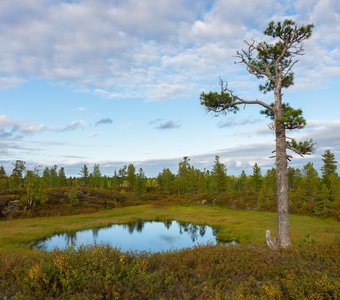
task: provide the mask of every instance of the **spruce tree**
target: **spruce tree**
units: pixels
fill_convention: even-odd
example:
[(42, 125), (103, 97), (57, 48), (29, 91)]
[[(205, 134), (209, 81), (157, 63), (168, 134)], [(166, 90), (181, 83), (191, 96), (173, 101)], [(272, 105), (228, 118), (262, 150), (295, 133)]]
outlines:
[(134, 165), (133, 164), (129, 164), (127, 170), (127, 178), (128, 188), (131, 192), (134, 188), (134, 187), (136, 176), (136, 170)]
[(262, 183), (262, 178), (261, 169), (256, 162), (253, 167), (253, 173), (251, 177), (251, 184), (253, 189), (257, 194), (260, 191)]
[(94, 164), (92, 173), (91, 173), (89, 177), (91, 185), (96, 188), (99, 188), (101, 184), (101, 177), (102, 177), (99, 164)]
[(13, 168), (12, 172), (11, 177), (14, 183), (14, 187), (16, 188), (20, 188), (22, 186), (23, 180), (24, 172), (26, 169), (25, 165), (26, 163), (24, 161), (20, 160), (16, 160), (13, 164)]
[(273, 169), (267, 170), (266, 174), (263, 178), (263, 179), (260, 191), (258, 198), (258, 205), (260, 209), (267, 210), (272, 210), (272, 208), (275, 202), (276, 184), (277, 180), (276, 179), (276, 172), (275, 168), (271, 168)]
[(244, 170), (242, 170), (241, 173), (236, 182), (236, 191), (241, 194), (246, 192), (247, 191), (248, 183), (248, 178)]
[(2, 178), (6, 177), (6, 173), (5, 169), (3, 165), (0, 165), (0, 178)]
[(135, 194), (139, 197), (144, 193), (146, 192), (146, 181), (147, 179), (144, 172), (142, 168), (140, 168), (138, 172), (135, 176), (134, 182), (134, 186), (133, 186)]
[(313, 165), (314, 164), (309, 162), (304, 166), (302, 171), (303, 177), (303, 183), (304, 197), (309, 203), (312, 208), (317, 198), (320, 194), (320, 180), (318, 176), (318, 174)]
[(190, 158), (188, 157), (183, 157), (183, 160), (179, 162), (178, 171), (178, 173), (176, 177), (176, 183), (178, 194), (185, 194), (189, 192), (190, 190), (189, 185), (190, 187), (190, 169), (191, 171)]
[(7, 187), (8, 179), (7, 180), (7, 175), (5, 169), (3, 165), (0, 165), (0, 188), (3, 192)]
[(67, 182), (67, 179), (65, 173), (64, 167), (61, 167), (58, 172), (58, 176), (59, 186), (61, 187), (66, 186)]
[(212, 183), (211, 181), (212, 189), (213, 191), (218, 193), (221, 192), (225, 191), (226, 185), (226, 169), (224, 164), (220, 162), (220, 160), (219, 156), (215, 156), (215, 159), (211, 174), (212, 176)]
[(160, 173), (159, 174), (157, 178), (158, 183), (163, 191), (168, 194), (169, 194), (173, 193), (174, 187), (174, 182), (175, 176), (168, 168), (164, 168), (162, 172)]
[(321, 171), (322, 169), (322, 177), (325, 184), (329, 187), (331, 174), (332, 175), (337, 175), (336, 171), (337, 169), (337, 161), (335, 160), (335, 156), (328, 148), (322, 156), (323, 165)]
[(83, 185), (86, 186), (88, 185), (89, 175), (89, 171), (87, 165), (85, 165), (87, 164), (83, 165), (81, 169), (79, 174), (81, 178), (81, 180)]

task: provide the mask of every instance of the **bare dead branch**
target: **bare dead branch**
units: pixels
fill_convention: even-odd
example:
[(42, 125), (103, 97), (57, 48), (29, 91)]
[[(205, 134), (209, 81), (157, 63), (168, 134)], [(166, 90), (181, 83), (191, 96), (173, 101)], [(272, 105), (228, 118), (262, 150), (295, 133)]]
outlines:
[(291, 147), (288, 145), (286, 145), (286, 148), (301, 156), (302, 158), (304, 155), (304, 154), (296, 149), (292, 147)]
[(297, 61), (292, 62), (289, 67), (283, 75), (285, 76), (290, 72), (292, 68), (299, 60), (295, 60)]
[(234, 100), (229, 104), (225, 104), (225, 108), (231, 107), (236, 105), (240, 105), (245, 104), (243, 105), (254, 104), (260, 105), (271, 111), (274, 111), (274, 108), (270, 105), (262, 101), (258, 100), (247, 100), (243, 99), (238, 96), (236, 96), (232, 90), (228, 88), (228, 85), (226, 81), (225, 86), (222, 82), (221, 88), (223, 89), (223, 92), (228, 92), (232, 98)]
[(247, 44), (248, 48), (246, 50), (242, 48), (241, 52), (237, 50), (237, 55), (235, 56), (241, 60), (239, 61), (235, 61), (235, 63), (243, 63), (246, 65), (249, 72), (257, 77), (261, 78), (261, 77), (270, 75), (270, 72), (265, 72), (267, 71), (262, 70), (253, 64), (253, 51), (260, 45), (255, 46), (256, 42), (255, 40), (251, 40), (251, 42), (247, 41), (243, 41)]

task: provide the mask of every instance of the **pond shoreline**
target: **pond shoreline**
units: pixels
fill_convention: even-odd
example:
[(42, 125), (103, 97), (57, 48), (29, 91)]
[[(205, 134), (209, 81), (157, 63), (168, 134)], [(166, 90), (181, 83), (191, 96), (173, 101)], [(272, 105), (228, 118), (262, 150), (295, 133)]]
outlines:
[[(60, 250), (64, 250), (70, 247), (76, 249), (80, 247), (88, 247), (92, 245), (108, 245), (112, 247), (117, 248), (124, 252), (131, 251), (161, 252), (178, 250), (185, 248), (190, 248), (198, 245), (224, 243), (215, 238), (219, 228), (206, 225), (200, 225), (184, 222), (177, 222), (176, 220), (160, 221), (148, 221), (138, 220), (124, 224), (115, 224), (70, 232), (58, 233), (47, 238), (29, 243), (32, 249), (52, 251), (56, 248)], [(231, 241), (223, 244), (235, 245), (238, 241)]]

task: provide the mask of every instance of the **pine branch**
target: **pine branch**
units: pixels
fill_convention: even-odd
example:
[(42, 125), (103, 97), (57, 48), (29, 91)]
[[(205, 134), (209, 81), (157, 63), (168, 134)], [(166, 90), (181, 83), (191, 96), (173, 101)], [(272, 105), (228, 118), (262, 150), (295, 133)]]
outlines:
[(287, 141), (286, 144), (286, 148), (303, 157), (303, 156), (312, 154), (315, 150), (315, 142), (311, 139), (303, 141), (298, 142), (294, 139), (291, 139), (291, 141)]
[(225, 84), (220, 78), (220, 84), (221, 92), (219, 93), (215, 92), (211, 92), (207, 93), (202, 92), (200, 96), (201, 104), (205, 106), (208, 111), (212, 111), (217, 113), (226, 112), (226, 113), (231, 112), (236, 113), (238, 110), (240, 105), (251, 105), (253, 104), (260, 105), (269, 111), (273, 111), (274, 108), (270, 105), (262, 101), (256, 99), (254, 100), (247, 100), (240, 97), (234, 94), (232, 90), (228, 88), (227, 81)]
[(232, 98), (235, 105), (239, 105), (243, 104), (247, 105), (248, 104), (255, 104), (260, 105), (269, 110), (273, 111), (274, 109), (272, 106), (262, 101), (255, 99), (257, 100), (247, 100), (243, 99), (238, 96), (235, 95), (231, 89), (229, 89), (227, 83), (226, 84), (224, 88), (224, 92), (226, 92), (230, 94)]

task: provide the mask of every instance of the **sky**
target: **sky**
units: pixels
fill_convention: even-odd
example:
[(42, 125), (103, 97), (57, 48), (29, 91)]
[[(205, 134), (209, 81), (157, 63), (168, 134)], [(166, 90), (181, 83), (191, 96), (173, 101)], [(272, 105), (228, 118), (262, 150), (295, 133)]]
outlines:
[(259, 99), (269, 103), (273, 101), (273, 94), (262, 95), (258, 90), (259, 81), (247, 73), (244, 65), (235, 63), (236, 51), (245, 47), (245, 40), (264, 40), (263, 31), (271, 20), (280, 21), (289, 18), (301, 24), (314, 23), (312, 38), (304, 43), (305, 54), (294, 67), (295, 85), (284, 91), (283, 99), (294, 107), (303, 109), (308, 126), (298, 132), (287, 132), (289, 137), (315, 139), (317, 150), (313, 155), (303, 158), (295, 156), (290, 165), (298, 168), (311, 161), (319, 171), (322, 164), (321, 155), (328, 148), (340, 159), (340, 0), (249, 0), (246, 5), (240, 0), (27, 0), (0, 0), (0, 163), (10, 172), (14, 161), (18, 159), (26, 161), (27, 167), (56, 165), (65, 167), (67, 175), (78, 175), (81, 165), (99, 163), (103, 174), (111, 175), (125, 164), (132, 163), (143, 168), (147, 176), (155, 176), (165, 167), (177, 172), (179, 160), (188, 155), (193, 165), (202, 169), (210, 169), (217, 154), (226, 166), (228, 174), (239, 174), (243, 169), (250, 173), (255, 161), (265, 170), (274, 166), (271, 152), (274, 148), (274, 134), (268, 128), (269, 120), (259, 113), (261, 108), (256, 106), (241, 107), (239, 113), (217, 116), (207, 112), (200, 104), (199, 98), (202, 91), (219, 90), (219, 77), (227, 81), (231, 89), (238, 95), (247, 99)]

